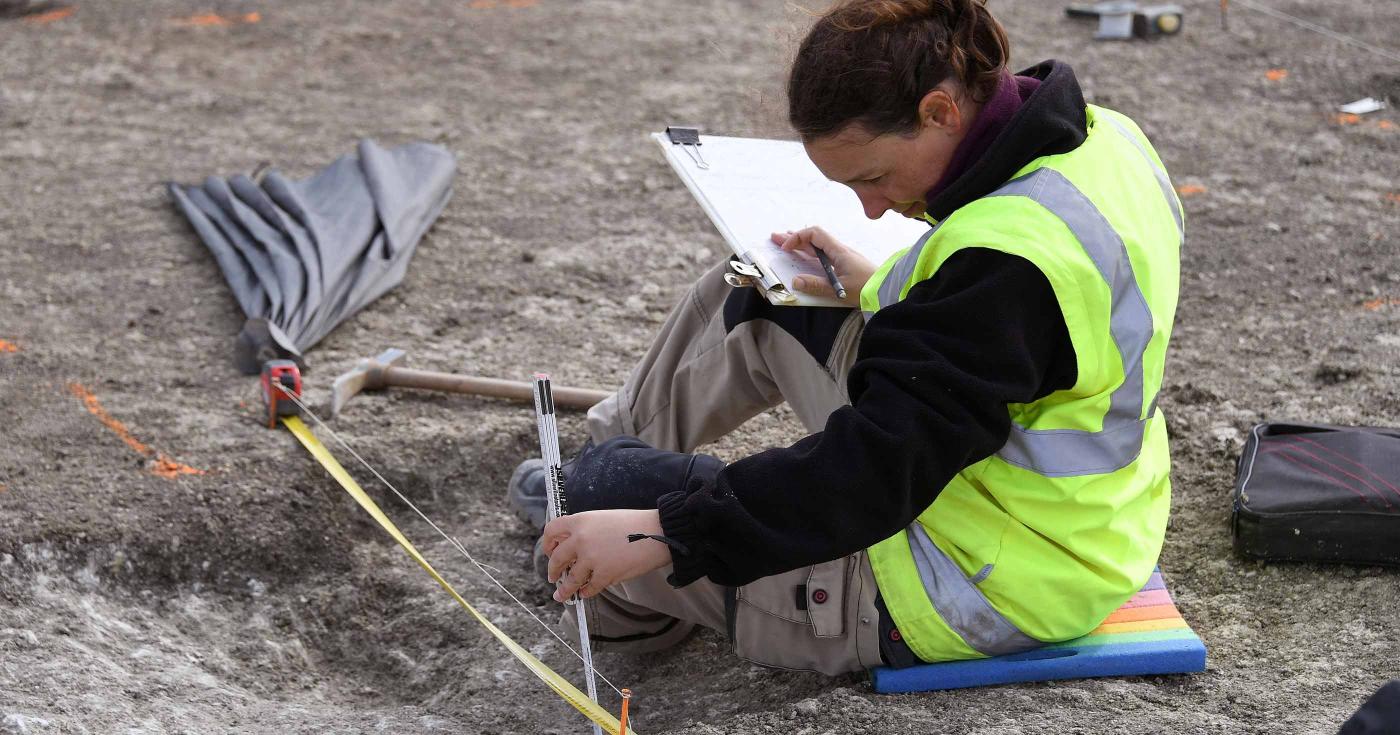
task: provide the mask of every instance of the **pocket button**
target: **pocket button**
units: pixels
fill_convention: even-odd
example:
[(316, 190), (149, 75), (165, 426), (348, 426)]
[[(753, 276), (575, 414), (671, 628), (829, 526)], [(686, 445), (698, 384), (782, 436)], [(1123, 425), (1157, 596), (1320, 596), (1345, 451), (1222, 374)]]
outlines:
[(817, 589), (812, 592), (811, 599), (816, 604), (824, 604), (828, 599), (828, 592), (824, 589)]

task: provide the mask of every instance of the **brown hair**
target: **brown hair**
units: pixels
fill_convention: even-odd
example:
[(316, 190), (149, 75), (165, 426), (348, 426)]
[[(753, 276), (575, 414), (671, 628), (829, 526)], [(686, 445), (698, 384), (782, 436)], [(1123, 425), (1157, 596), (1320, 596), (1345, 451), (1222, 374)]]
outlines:
[(918, 128), (918, 103), (932, 88), (954, 76), (979, 104), (994, 95), (1009, 58), (1009, 45), (1004, 29), (985, 7), (986, 0), (842, 0), (820, 17), (801, 44), (790, 71), (788, 86), (790, 122), (805, 141), (838, 132), (850, 123), (858, 123), (871, 134), (906, 133)]

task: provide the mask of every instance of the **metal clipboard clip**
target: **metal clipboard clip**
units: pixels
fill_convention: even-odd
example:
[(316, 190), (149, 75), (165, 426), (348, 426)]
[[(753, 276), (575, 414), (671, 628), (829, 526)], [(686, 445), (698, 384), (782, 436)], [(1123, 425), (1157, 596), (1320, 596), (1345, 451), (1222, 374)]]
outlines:
[(679, 145), (696, 164), (700, 169), (707, 170), (711, 167), (705, 160), (700, 150), (701, 142), (698, 128), (694, 127), (667, 126), (665, 132), (672, 145)]
[(734, 288), (750, 287), (757, 288), (767, 296), (772, 302), (783, 304), (795, 302), (796, 298), (784, 285), (755, 265), (738, 259), (731, 259), (728, 263), (729, 270), (724, 273), (724, 279), (727, 284)]

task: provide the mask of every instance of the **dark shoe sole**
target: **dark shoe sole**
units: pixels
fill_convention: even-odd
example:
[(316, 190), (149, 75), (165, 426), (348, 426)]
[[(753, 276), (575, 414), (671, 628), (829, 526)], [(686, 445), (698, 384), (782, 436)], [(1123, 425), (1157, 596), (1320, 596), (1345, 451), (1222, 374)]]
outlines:
[(511, 509), (515, 516), (538, 531), (543, 529), (547, 518), (547, 500), (543, 505), (527, 504), (518, 492), (525, 476), (533, 471), (542, 471), (545, 467), (543, 459), (529, 459), (520, 463), (514, 471), (507, 486), (506, 495), (507, 504)]

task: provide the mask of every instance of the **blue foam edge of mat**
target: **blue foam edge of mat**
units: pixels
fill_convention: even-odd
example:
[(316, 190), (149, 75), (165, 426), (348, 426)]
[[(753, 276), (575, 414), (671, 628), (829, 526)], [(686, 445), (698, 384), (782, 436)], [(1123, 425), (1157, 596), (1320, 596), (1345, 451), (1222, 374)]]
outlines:
[(1071, 644), (994, 658), (928, 664), (900, 669), (878, 667), (872, 670), (872, 686), (877, 693), (887, 694), (908, 693), (1013, 683), (1097, 677), (1196, 673), (1205, 670), (1206, 648), (1197, 636), (1189, 638), (1080, 647)]

